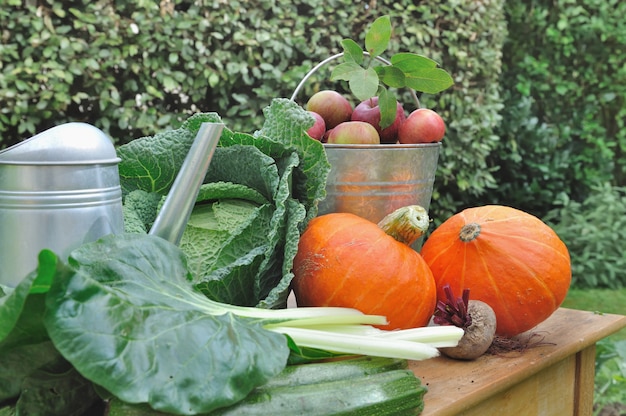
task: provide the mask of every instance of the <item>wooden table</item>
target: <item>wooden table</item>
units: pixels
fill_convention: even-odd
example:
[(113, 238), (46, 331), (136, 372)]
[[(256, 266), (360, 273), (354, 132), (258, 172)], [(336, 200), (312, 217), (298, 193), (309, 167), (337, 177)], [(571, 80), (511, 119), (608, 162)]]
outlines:
[(595, 343), (626, 326), (626, 316), (609, 314), (603, 314), (560, 308), (547, 320), (529, 332), (542, 336), (544, 344), (519, 352), (509, 352), (503, 355), (485, 355), (474, 361), (462, 361), (441, 357), (423, 361), (410, 362), (410, 367), (429, 389), (425, 397), (425, 408), (421, 416), (435, 415), (440, 416), (481, 416), (496, 415), (563, 416), (567, 415), (584, 416), (592, 415), (595, 367)]

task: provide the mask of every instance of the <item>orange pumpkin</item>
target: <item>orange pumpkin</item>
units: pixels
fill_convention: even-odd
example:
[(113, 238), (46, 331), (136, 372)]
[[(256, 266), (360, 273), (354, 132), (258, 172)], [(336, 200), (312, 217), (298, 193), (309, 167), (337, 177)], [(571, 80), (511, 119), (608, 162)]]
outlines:
[(510, 207), (494, 205), (466, 209), (452, 216), (432, 232), (422, 247), (421, 254), (433, 272), (437, 287), (438, 299), (445, 299), (443, 287), (449, 284), (453, 293), (462, 293), (465, 288), (470, 288), (470, 298), (483, 301), (492, 307), (497, 317), (497, 334), (503, 336), (513, 336), (531, 329), (549, 317), (563, 302), (571, 283), (571, 266), (569, 253), (566, 246), (549, 226), (533, 215)]
[[(386, 316), (388, 323), (382, 329), (402, 329), (425, 326), (433, 314), (436, 303), (435, 283), (431, 272), (419, 253), (409, 246), (423, 231), (418, 232), (406, 239), (408, 229), (409, 234), (417, 230), (401, 227), (397, 221), (389, 227), (382, 227), (385, 218), (381, 222), (381, 226), (351, 213), (332, 213), (313, 218), (301, 236), (297, 254), (294, 260), (294, 277), (292, 285), (298, 306), (330, 306), (355, 308), (366, 314)], [(426, 227), (428, 223), (428, 215), (423, 211), (426, 216)]]

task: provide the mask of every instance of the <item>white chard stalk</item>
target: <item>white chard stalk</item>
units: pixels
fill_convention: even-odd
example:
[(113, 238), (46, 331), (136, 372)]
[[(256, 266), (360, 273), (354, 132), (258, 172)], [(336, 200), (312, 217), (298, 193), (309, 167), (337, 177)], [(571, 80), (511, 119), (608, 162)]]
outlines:
[(265, 329), (289, 335), (299, 347), (317, 348), (331, 352), (349, 354), (359, 354), (391, 358), (399, 358), (413, 360), (422, 360), (439, 356), (439, 347), (449, 347), (456, 346), (463, 335), (464, 331), (460, 328), (450, 326), (417, 328), (404, 330), (385, 331), (368, 325), (347, 325), (340, 323), (336, 325), (328, 324), (324, 325), (296, 326), (292, 322), (292, 326), (277, 325), (265, 325)]

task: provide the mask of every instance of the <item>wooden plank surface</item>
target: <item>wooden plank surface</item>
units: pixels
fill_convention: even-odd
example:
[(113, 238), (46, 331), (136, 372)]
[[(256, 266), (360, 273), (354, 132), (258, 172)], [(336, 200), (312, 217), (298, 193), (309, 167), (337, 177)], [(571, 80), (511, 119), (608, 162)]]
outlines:
[[(522, 352), (510, 352), (503, 355), (485, 355), (474, 361), (462, 361), (441, 357), (423, 361), (411, 362), (409, 366), (429, 389), (425, 397), (425, 407), (422, 416), (434, 415), (441, 416), (461, 414), (499, 394), (505, 395), (511, 388), (520, 385), (520, 389), (532, 388), (532, 384), (522, 382), (533, 379), (542, 382), (554, 376), (554, 372), (564, 372), (566, 378), (567, 386), (577, 398), (582, 395), (581, 402), (584, 409), (575, 408), (579, 414), (586, 414), (586, 409), (592, 401), (593, 391), (589, 392), (589, 380), (593, 388), (593, 369), (590, 363), (596, 342), (626, 326), (626, 316), (609, 314), (603, 314), (560, 308), (548, 319), (532, 330), (520, 336), (524, 337), (535, 333), (535, 339), (543, 338), (543, 344), (528, 349)], [(523, 398), (516, 398), (523, 403)]]

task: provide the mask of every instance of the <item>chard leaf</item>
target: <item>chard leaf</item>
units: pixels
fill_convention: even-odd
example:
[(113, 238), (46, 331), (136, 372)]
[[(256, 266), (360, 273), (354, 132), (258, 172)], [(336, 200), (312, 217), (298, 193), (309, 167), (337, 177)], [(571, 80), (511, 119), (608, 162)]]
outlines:
[(18, 345), (15, 344), (11, 345), (0, 344), (0, 403), (10, 399), (18, 398), (22, 390), (22, 384), (24, 380), (40, 368), (44, 367), (53, 360), (61, 357), (50, 340), (39, 342), (24, 342)]
[(47, 368), (38, 370), (25, 379), (22, 384), (23, 392), (16, 404), (17, 414), (82, 416), (100, 399), (92, 383), (83, 377), (56, 353), (59, 359)]
[(204, 413), (239, 401), (255, 387), (264, 383), (283, 369), (289, 354), (285, 336), (262, 329), (261, 324), (229, 313), (217, 314), (213, 304), (204, 296), (193, 291), (184, 253), (171, 243), (154, 236), (138, 234), (126, 234), (105, 237), (98, 241), (83, 245), (70, 254), (69, 267), (58, 264), (55, 279), (47, 296), (44, 323), (55, 346), (78, 371), (92, 381), (127, 403), (146, 403), (156, 410), (178, 414)]
[(74, 371), (56, 349), (50, 340), (43, 324), (45, 297), (54, 276), (58, 257), (46, 249), (39, 254), (39, 267), (37, 271), (26, 276), (14, 290), (6, 290), (4, 295), (0, 300), (0, 324), (2, 335), (0, 339), (0, 402), (17, 399), (15, 406), (17, 414), (56, 414), (71, 415), (80, 414), (97, 399), (90, 382)]
[(4, 295), (0, 297), (0, 349), (15, 345), (44, 341), (48, 339), (45, 330), (41, 322), (44, 307), (42, 294), (47, 293), (54, 275), (48, 271), (56, 266), (57, 258), (54, 253), (44, 250), (38, 257), (39, 263), (42, 267), (26, 276), (15, 288), (7, 288), (2, 291)]

